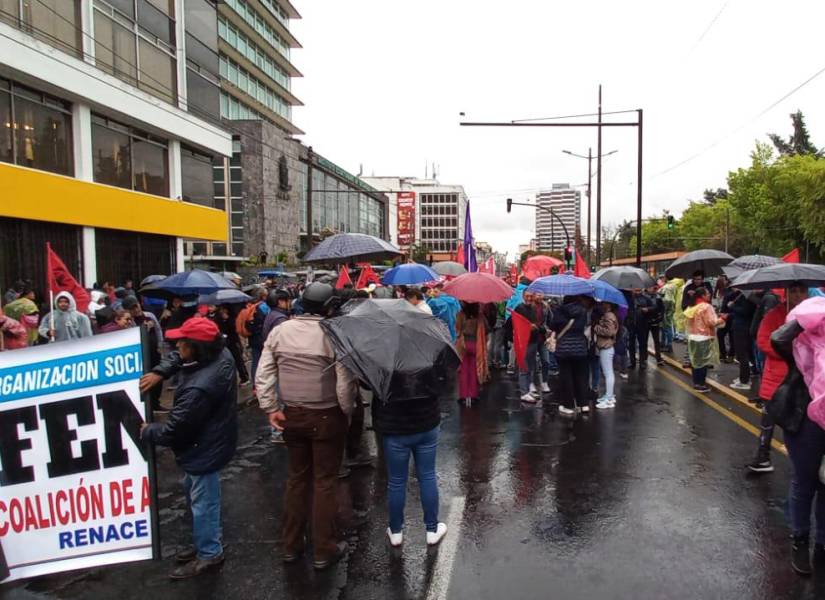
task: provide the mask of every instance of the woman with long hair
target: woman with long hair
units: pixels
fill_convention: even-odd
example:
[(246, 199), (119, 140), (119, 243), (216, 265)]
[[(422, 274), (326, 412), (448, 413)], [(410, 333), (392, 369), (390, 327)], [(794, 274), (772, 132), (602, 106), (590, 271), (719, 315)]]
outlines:
[(600, 316), (593, 326), (601, 371), (605, 379), (605, 394), (597, 400), (596, 409), (606, 409), (615, 407), (615, 396), (614, 392), (615, 378), (613, 363), (616, 342), (619, 331), (619, 322), (613, 304), (606, 302), (602, 302)]
[(479, 397), (479, 384), (485, 383), (489, 377), (486, 352), (486, 333), (485, 322), (480, 310), (479, 304), (461, 302), (462, 308), (456, 319), (456, 330), (457, 334), (456, 349), (461, 359), (461, 364), (459, 368), (459, 398), (468, 402)]
[(564, 297), (564, 304), (554, 311), (551, 329), (556, 333), (556, 346), (555, 355), (558, 362), (562, 395), (559, 411), (560, 416), (573, 418), (580, 412), (589, 412), (588, 384), (589, 373), (588, 356), (588, 343), (585, 332), (587, 324), (587, 314), (592, 305), (592, 299), (578, 296)]

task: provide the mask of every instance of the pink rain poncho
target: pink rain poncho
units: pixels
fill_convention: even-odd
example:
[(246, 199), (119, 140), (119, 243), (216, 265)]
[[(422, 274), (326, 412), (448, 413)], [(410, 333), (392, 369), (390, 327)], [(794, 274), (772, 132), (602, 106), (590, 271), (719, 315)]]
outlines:
[(821, 427), (825, 429), (825, 376), (821, 376), (825, 371), (825, 297), (814, 297), (804, 301), (787, 315), (786, 323), (795, 319), (804, 330), (794, 341), (793, 346), (794, 358), (798, 368), (803, 376), (811, 397), (807, 412), (809, 418)]

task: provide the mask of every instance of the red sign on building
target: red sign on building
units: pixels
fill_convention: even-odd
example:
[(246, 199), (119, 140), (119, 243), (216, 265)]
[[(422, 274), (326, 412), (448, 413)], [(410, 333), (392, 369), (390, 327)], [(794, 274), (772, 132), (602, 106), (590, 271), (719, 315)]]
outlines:
[(415, 238), (415, 225), (416, 221), (415, 210), (415, 192), (399, 192), (397, 195), (397, 213), (398, 243), (399, 247), (411, 246), (414, 242)]

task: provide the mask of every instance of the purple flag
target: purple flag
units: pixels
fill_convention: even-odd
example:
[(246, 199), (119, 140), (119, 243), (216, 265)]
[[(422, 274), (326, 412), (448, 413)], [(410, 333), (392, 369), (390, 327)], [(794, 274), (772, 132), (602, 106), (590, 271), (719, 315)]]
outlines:
[(468, 272), (474, 272), (478, 271), (474, 241), (472, 230), (470, 206), (470, 203), (468, 199), (466, 210), (465, 221), (465, 228), (463, 244), (464, 246), (464, 266)]

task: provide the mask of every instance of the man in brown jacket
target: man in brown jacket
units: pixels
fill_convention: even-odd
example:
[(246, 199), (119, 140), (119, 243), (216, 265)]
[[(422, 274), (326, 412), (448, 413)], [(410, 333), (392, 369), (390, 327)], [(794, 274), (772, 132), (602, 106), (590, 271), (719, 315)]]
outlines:
[(349, 420), (357, 390), (356, 380), (336, 359), (333, 349), (319, 323), (328, 313), (328, 304), (333, 295), (332, 285), (312, 282), (305, 291), (301, 302), (306, 313), (275, 327), (266, 339), (256, 377), (256, 387), (260, 407), (268, 413), (271, 426), (284, 431), (284, 439), (289, 452), (288, 478), (286, 486), (284, 516), (284, 562), (291, 563), (297, 561), (303, 553), (305, 545), (305, 530), (312, 498), (312, 530), (315, 559), (313, 565), (316, 569), (324, 569), (336, 563), (347, 550), (346, 542), (339, 542), (335, 526), (337, 477), (345, 446)]

